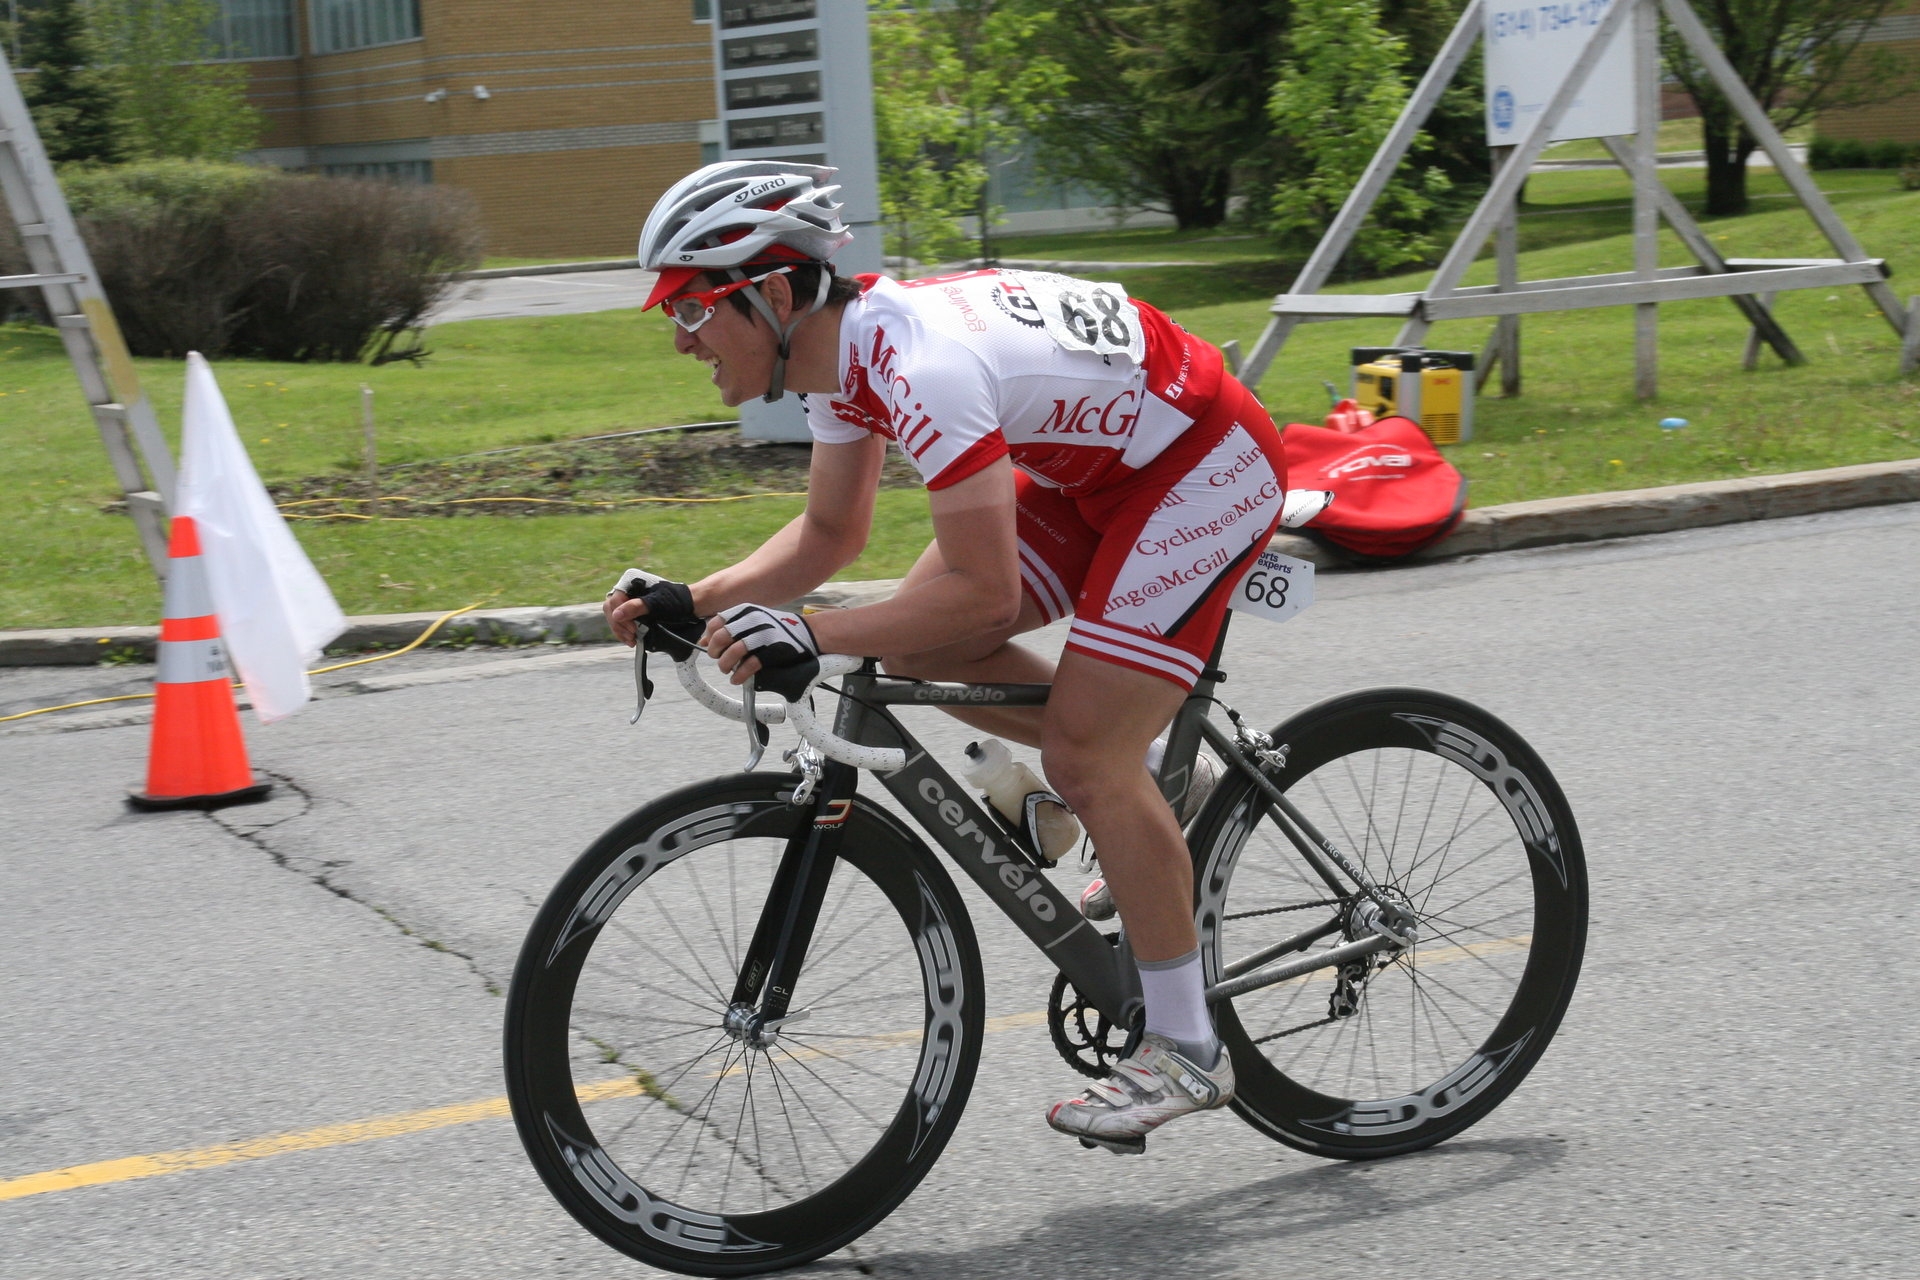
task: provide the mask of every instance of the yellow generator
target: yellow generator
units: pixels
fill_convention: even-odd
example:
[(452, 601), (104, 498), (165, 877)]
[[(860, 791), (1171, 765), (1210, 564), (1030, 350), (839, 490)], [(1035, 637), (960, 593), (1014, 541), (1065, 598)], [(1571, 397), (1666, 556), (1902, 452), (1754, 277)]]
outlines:
[(1396, 414), (1412, 419), (1439, 445), (1458, 443), (1472, 439), (1474, 395), (1474, 355), (1466, 352), (1431, 351), (1420, 348), (1358, 347), (1351, 350), (1353, 398), (1378, 418)]

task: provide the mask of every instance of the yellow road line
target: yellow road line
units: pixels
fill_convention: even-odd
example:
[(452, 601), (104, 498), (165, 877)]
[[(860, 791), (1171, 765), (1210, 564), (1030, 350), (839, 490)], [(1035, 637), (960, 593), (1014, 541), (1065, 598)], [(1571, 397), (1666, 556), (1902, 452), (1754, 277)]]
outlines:
[[(223, 1166), (296, 1153), (392, 1138), (509, 1116), (509, 1101), (502, 1096), (227, 1143), (202, 1148), (143, 1155), (78, 1165), (0, 1181), (0, 1201)], [(632, 1076), (621, 1076), (578, 1087), (577, 1094), (582, 1103), (640, 1095), (641, 1087)], [(985, 1029), (996, 1032), (1044, 1022), (1043, 1011), (988, 1018)]]
[[(0, 1181), (0, 1201), (223, 1166), (301, 1152), (387, 1139), (509, 1116), (508, 1100), (502, 1096), (243, 1140), (196, 1149), (150, 1154), (77, 1165)], [(1527, 945), (1527, 936), (1422, 952), (1420, 963), (1430, 965), (1518, 949)], [(640, 1095), (640, 1083), (631, 1076), (621, 1076), (578, 1087), (577, 1094), (582, 1103)], [(835, 1048), (882, 1048), (918, 1040), (919, 1032), (853, 1038), (798, 1052), (800, 1057), (829, 1056)], [(987, 1018), (984, 1029), (990, 1033), (1035, 1026), (1045, 1021), (1045, 1011), (1032, 1011)]]

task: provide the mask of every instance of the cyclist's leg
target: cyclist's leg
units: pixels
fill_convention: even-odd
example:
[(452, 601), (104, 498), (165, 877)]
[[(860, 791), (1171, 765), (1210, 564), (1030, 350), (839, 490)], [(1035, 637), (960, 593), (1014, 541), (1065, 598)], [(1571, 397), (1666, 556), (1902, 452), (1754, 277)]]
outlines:
[(1144, 763), (1147, 746), (1178, 709), (1187, 692), (1175, 683), (1069, 649), (1062, 658), (1046, 717), (1043, 759), (1049, 778), (1084, 823), (1122, 916), (1145, 998), (1145, 1033), (1135, 1051), (1115, 1065), (1110, 1076), (1050, 1106), (1045, 1119), (1056, 1130), (1121, 1153), (1141, 1153), (1147, 1132), (1180, 1115), (1226, 1105), (1234, 1094), (1232, 1062), (1222, 1050), (1205, 1003), (1203, 974), (1193, 915), (1191, 863), (1180, 826)]
[(1177, 820), (1145, 766), (1147, 748), (1180, 708), (1186, 690), (1165, 680), (1069, 650), (1059, 663), (1054, 694), (1045, 710), (1043, 765), (1048, 781), (1082, 819), (1113, 892), (1137, 958), (1149, 962), (1167, 961), (1193, 951), (1197, 945), (1192, 912), (1191, 864)]
[(1053, 1127), (1116, 1150), (1140, 1151), (1147, 1131), (1180, 1114), (1222, 1105), (1234, 1094), (1232, 1066), (1222, 1053), (1205, 1005), (1202, 966), (1193, 919), (1191, 870), (1180, 825), (1144, 766), (1144, 752), (1201, 676), (1220, 630), (1231, 592), (1278, 521), (1284, 488), (1276, 432), (1251, 398), (1223, 396), (1220, 404), (1132, 482), (1082, 505), (1102, 537), (1078, 593), (1079, 608), (1048, 709), (1043, 757), (1049, 777), (1086, 825), (1139, 965), (1147, 1007), (1146, 1039), (1140, 1051), (1082, 1097), (1057, 1103), (1047, 1117)]

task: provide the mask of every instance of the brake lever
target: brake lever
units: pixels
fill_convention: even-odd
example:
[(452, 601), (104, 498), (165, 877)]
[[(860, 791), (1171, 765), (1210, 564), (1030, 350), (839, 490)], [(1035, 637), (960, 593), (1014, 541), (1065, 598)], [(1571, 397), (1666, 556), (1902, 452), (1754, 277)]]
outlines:
[(760, 762), (769, 738), (768, 728), (757, 719), (757, 697), (754, 678), (750, 675), (742, 686), (742, 706), (746, 713), (744, 718), (747, 729), (749, 752), (743, 771), (752, 772)]
[(647, 672), (647, 648), (645, 641), (648, 628), (644, 622), (636, 622), (634, 677), (637, 699), (636, 709), (630, 720), (630, 725), (639, 723), (648, 702), (653, 696), (654, 686)]

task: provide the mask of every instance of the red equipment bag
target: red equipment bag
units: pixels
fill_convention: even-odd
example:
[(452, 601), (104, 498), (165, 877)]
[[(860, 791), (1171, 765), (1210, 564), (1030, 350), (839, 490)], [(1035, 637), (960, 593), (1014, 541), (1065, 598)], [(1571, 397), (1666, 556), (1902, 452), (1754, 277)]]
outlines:
[(1301, 531), (1365, 559), (1388, 560), (1405, 557), (1441, 539), (1460, 522), (1466, 505), (1467, 481), (1441, 454), (1414, 420), (1391, 415), (1352, 434), (1296, 422), (1283, 430), (1289, 488), (1331, 490), (1336, 496), (1332, 504)]

